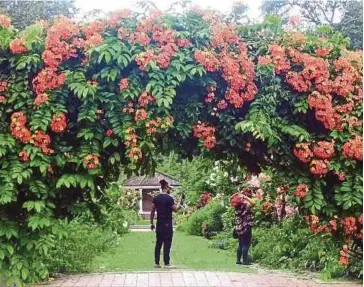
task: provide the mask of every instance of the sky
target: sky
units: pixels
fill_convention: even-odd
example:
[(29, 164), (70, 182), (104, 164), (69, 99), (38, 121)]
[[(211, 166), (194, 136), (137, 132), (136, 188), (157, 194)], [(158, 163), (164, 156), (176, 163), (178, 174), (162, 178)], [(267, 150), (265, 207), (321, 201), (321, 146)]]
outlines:
[[(106, 11), (106, 12), (118, 9), (127, 8), (132, 8), (136, 1), (128, 0), (123, 0), (119, 1), (115, 0), (76, 0), (76, 6), (83, 11), (89, 11), (95, 9), (100, 9)], [(212, 8), (224, 12), (229, 11), (236, 0), (192, 0), (192, 5), (197, 5), (203, 8)], [(247, 0), (243, 1), (249, 6), (249, 18), (254, 19), (259, 18), (260, 14), (260, 10), (261, 0)], [(154, 2), (159, 9), (163, 10), (169, 7), (172, 3), (177, 1), (171, 0), (154, 0)]]

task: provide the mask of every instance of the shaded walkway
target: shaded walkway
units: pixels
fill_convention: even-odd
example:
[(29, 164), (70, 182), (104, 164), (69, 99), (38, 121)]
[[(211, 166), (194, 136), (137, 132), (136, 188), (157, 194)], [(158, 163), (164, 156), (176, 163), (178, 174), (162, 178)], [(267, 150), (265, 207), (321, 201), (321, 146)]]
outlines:
[(282, 274), (268, 273), (258, 274), (260, 273), (253, 274), (229, 272), (186, 271), (179, 271), (175, 271), (134, 273), (106, 273), (79, 275), (67, 277), (50, 283), (44, 286), (80, 287), (130, 287), (159, 287), (163, 286), (168, 287), (218, 287), (222, 286), (229, 287), (306, 287), (332, 286), (343, 287), (354, 287), (361, 286), (361, 284), (349, 283), (321, 283), (312, 279), (301, 279)]

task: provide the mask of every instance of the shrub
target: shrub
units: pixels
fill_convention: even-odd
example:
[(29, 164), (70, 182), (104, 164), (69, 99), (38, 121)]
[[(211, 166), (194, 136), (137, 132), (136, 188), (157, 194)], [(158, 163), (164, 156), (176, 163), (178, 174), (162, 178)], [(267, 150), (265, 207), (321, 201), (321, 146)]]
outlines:
[(326, 278), (339, 277), (343, 275), (345, 269), (338, 264), (338, 245), (329, 234), (312, 234), (299, 217), (285, 220), (279, 224), (275, 224), (270, 227), (259, 228), (259, 227), (253, 229), (253, 240), (250, 254), (254, 260), (266, 266), (276, 268), (303, 269), (308, 269), (312, 271), (322, 271)]
[(203, 236), (207, 238), (211, 238), (212, 236), (217, 234), (217, 232), (222, 231), (223, 226), (221, 216), (225, 212), (226, 208), (220, 202), (213, 200), (208, 204), (204, 207), (196, 211), (188, 220), (186, 224), (184, 224), (182, 228), (189, 234), (194, 235)]
[(43, 259), (42, 261), (51, 273), (78, 272), (84, 272), (88, 271), (93, 258), (99, 254), (115, 242), (116, 238), (115, 234), (96, 225), (82, 223), (74, 220), (68, 223), (64, 221), (59, 223), (59, 227), (65, 231), (64, 236), (54, 241), (54, 246)]

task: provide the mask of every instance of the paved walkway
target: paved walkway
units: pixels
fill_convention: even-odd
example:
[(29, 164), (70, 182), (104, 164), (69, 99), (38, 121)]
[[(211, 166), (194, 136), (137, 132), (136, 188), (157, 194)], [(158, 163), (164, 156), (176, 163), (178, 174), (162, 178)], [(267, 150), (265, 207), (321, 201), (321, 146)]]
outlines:
[(313, 280), (301, 279), (282, 274), (270, 273), (257, 274), (245, 273), (219, 272), (189, 271), (168, 271), (166, 272), (123, 273), (114, 273), (92, 274), (70, 276), (50, 283), (44, 286), (79, 287), (162, 287), (212, 287), (265, 287), (320, 287), (318, 286), (357, 287), (362, 284), (346, 283), (338, 283), (324, 284)]

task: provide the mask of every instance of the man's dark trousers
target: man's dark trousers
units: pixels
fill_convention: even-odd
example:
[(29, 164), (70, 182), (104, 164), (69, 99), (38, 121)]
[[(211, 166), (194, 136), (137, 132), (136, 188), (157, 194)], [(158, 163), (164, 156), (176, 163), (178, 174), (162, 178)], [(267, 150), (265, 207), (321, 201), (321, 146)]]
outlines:
[(165, 265), (169, 265), (170, 263), (170, 251), (172, 242), (173, 234), (173, 227), (172, 220), (158, 220), (157, 222), (156, 231), (156, 235), (155, 256), (155, 264), (159, 264), (160, 260), (160, 253), (162, 245), (163, 245), (163, 249), (164, 261)]

